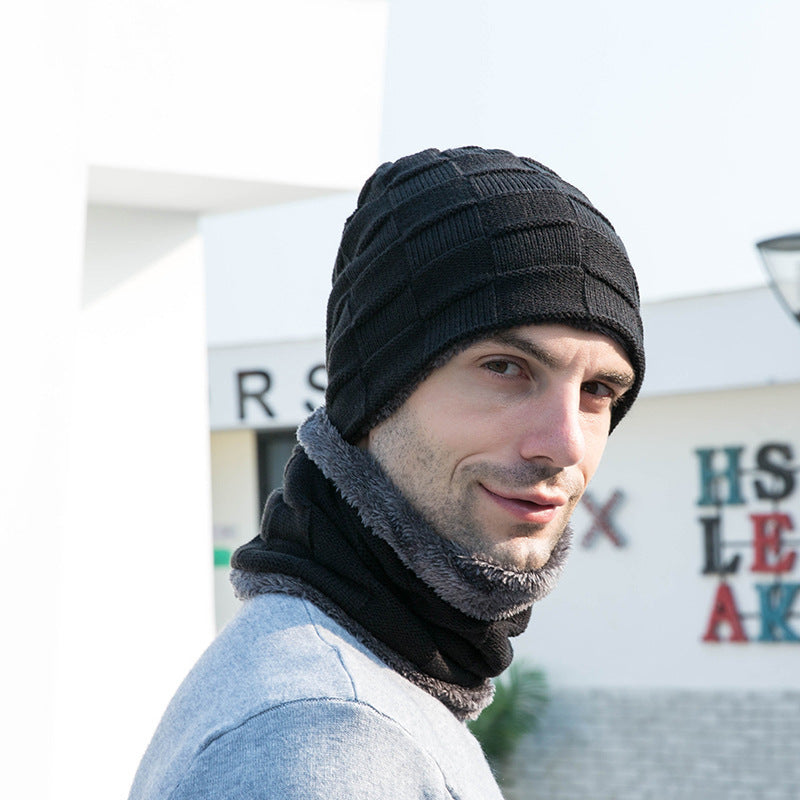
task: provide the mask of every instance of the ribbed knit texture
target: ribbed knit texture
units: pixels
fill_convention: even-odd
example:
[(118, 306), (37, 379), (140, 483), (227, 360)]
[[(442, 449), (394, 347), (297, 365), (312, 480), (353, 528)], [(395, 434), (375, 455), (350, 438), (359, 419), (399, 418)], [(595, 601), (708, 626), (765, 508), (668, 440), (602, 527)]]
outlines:
[(432, 149), (381, 166), (362, 188), (356, 211), (346, 222), (334, 272), (327, 319), (328, 416), (346, 439), (353, 441), (369, 429), (384, 407), (419, 376), (437, 355), (461, 340), (491, 331), (532, 323), (559, 323), (612, 334), (624, 348), (636, 372), (636, 383), (612, 412), (612, 430), (638, 394), (644, 372), (643, 336), (636, 279), (623, 245), (612, 227), (583, 194), (541, 164), (503, 151), (469, 147), (440, 152)]

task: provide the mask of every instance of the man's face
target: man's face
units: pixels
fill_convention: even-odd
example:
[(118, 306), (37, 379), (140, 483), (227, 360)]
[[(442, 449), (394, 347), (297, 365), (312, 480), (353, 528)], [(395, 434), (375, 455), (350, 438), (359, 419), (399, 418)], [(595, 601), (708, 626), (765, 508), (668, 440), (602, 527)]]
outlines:
[(460, 544), (473, 554), (486, 557), (507, 568), (526, 570), (543, 567), (562, 534), (572, 512), (598, 465), (609, 434), (612, 404), (634, 383), (634, 372), (621, 346), (606, 336), (558, 325), (529, 325), (494, 334), (459, 353), (425, 379), (397, 411), (370, 431), (365, 445), (403, 494), (441, 535)]

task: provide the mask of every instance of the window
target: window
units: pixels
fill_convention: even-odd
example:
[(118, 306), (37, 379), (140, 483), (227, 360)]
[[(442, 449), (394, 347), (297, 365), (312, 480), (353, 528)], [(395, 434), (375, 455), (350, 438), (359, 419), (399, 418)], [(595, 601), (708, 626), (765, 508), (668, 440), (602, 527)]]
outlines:
[(296, 443), (296, 431), (263, 431), (257, 433), (257, 460), (259, 492), (259, 517), (263, 510), (268, 496), (275, 489), (281, 487), (283, 480), (283, 472)]

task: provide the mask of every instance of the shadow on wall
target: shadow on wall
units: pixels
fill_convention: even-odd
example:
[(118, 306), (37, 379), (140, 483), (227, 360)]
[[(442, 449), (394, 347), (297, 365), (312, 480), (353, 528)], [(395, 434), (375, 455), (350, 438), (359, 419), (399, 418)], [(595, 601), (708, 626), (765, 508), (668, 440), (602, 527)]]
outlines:
[(197, 216), (189, 213), (122, 208), (92, 205), (87, 211), (84, 265), (82, 280), (82, 307), (86, 308), (124, 283), (136, 277), (197, 234)]

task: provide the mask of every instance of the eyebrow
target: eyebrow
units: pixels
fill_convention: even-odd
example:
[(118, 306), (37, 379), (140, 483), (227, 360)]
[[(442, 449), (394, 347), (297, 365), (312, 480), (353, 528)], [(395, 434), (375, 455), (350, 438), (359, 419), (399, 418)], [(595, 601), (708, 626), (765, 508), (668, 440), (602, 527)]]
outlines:
[[(547, 349), (533, 342), (510, 331), (503, 331), (493, 334), (484, 341), (494, 341), (513, 347), (525, 353), (551, 369), (556, 370), (562, 367), (562, 362)], [(601, 371), (596, 374), (595, 379), (613, 384), (620, 390), (628, 390), (635, 382), (635, 375), (630, 371), (620, 372), (613, 370)]]

